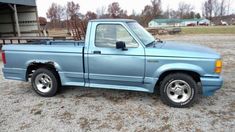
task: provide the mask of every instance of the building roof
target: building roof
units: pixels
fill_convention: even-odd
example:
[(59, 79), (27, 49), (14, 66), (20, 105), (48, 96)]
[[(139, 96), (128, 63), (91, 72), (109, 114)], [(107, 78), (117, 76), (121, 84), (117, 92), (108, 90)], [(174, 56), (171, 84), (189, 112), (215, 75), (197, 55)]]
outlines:
[(171, 18), (173, 19), (155, 19), (151, 20), (154, 21), (158, 23), (178, 23), (190, 21), (199, 21), (206, 20), (208, 19), (202, 18), (198, 18), (200, 19), (195, 18), (191, 19), (175, 19)]
[(32, 6), (36, 6), (36, 0), (0, 0), (0, 3), (15, 4), (24, 5)]

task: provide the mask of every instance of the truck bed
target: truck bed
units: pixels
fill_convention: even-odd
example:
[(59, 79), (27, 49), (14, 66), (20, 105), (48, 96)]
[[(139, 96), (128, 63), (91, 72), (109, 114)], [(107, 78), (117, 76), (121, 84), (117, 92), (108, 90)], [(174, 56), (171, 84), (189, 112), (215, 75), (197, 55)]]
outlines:
[(5, 52), (6, 56), (7, 63), (5, 65), (3, 70), (6, 72), (5, 77), (8, 79), (14, 79), (19, 80), (26, 81), (26, 75), (27, 67), (32, 64), (35, 63), (51, 63), (55, 66), (63, 80), (62, 79), (62, 84), (66, 82), (66, 83), (71, 84), (75, 82), (83, 82), (83, 52), (84, 42), (82, 41), (46, 41), (44, 42), (38, 43), (16, 44), (4, 45), (2, 50)]
[(84, 47), (84, 41), (45, 41), (38, 43), (34, 43), (16, 44), (9, 44), (3, 46), (5, 47), (1, 50), (8, 51), (17, 51), (40, 52), (66, 52), (82, 53), (82, 47)]

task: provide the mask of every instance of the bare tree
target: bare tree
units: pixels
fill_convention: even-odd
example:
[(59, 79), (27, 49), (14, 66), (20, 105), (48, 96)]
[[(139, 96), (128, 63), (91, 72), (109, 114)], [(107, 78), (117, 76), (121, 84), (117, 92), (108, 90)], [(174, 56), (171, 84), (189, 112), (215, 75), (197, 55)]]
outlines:
[(120, 12), (119, 17), (122, 18), (128, 18), (127, 11), (128, 10), (123, 10), (123, 8)]
[(171, 9), (169, 13), (169, 18), (181, 18), (179, 16), (179, 12)]
[(64, 13), (62, 12), (64, 12), (64, 8), (62, 6), (55, 3), (52, 3), (52, 4), (48, 10), (46, 14), (48, 19), (50, 19), (50, 20), (53, 25), (53, 27), (58, 27), (61, 21), (61, 19)]
[(97, 14), (93, 12), (89, 11), (85, 14), (85, 20), (87, 20), (88, 21), (93, 19), (97, 19)]
[(78, 3), (74, 3), (72, 0), (71, 2), (67, 2), (67, 10), (66, 11), (69, 17), (71, 18), (76, 15), (78, 15), (80, 9), (80, 5)]
[(126, 18), (127, 16), (127, 11), (120, 8), (120, 6), (118, 2), (115, 2), (111, 3), (108, 7), (108, 13), (111, 18)]
[(104, 6), (101, 7), (96, 9), (96, 13), (98, 18), (99, 18), (105, 15), (106, 11), (106, 7)]
[(157, 18), (157, 17), (161, 16), (162, 12), (161, 5), (161, 0), (151, 0), (152, 8), (152, 17)]
[(224, 16), (226, 13), (226, 5), (225, 0), (221, 0), (220, 7), (220, 16)]
[(52, 4), (49, 8), (46, 14), (48, 19), (53, 20), (59, 19), (59, 12), (60, 8), (59, 10), (60, 7), (61, 6), (55, 3), (52, 3)]
[(114, 2), (108, 6), (108, 14), (111, 16), (109, 17), (116, 18), (117, 18), (121, 9), (118, 2)]
[(58, 12), (58, 16), (60, 21), (64, 19), (65, 19), (66, 13), (66, 7), (59, 5)]
[(195, 8), (190, 4), (188, 4), (184, 2), (180, 2), (178, 6), (178, 11), (180, 19), (181, 18), (190, 18), (195, 17), (193, 15), (193, 11), (191, 11)]
[(153, 18), (154, 20), (153, 14), (152, 16), (153, 7), (149, 5), (146, 5), (144, 9), (141, 14), (141, 22), (143, 26), (148, 26), (148, 22), (150, 22)]
[(226, 10), (228, 5), (226, 4), (226, 0), (219, 0), (221, 1), (215, 0), (207, 0), (203, 5), (203, 14), (205, 17), (210, 19), (211, 21), (212, 17), (223, 16), (226, 14)]
[(205, 1), (205, 3), (203, 5), (203, 14), (207, 19), (208, 17), (210, 21), (212, 19), (213, 11), (213, 0), (209, 0)]
[(166, 18), (170, 18), (170, 9), (168, 4), (167, 9), (163, 14), (163, 17)]
[(166, 18), (164, 19), (168, 18), (171, 18), (170, 14), (170, 10), (165, 10), (167, 11), (163, 12), (161, 18)]
[(97, 14), (93, 12), (89, 11), (88, 11), (85, 15), (83, 20), (82, 20), (84, 24), (84, 28), (83, 26), (84, 30), (86, 30), (89, 20), (96, 19), (97, 19)]
[(212, 9), (215, 17), (219, 15), (220, 13), (220, 2), (219, 4), (218, 0), (213, 0), (213, 4), (212, 7), (213, 5)]
[(140, 19), (140, 23), (144, 26), (147, 26), (148, 25), (148, 21), (149, 22), (153, 19), (160, 18), (158, 17), (163, 17), (161, 6), (161, 0), (151, 0), (151, 5), (146, 5), (142, 11)]

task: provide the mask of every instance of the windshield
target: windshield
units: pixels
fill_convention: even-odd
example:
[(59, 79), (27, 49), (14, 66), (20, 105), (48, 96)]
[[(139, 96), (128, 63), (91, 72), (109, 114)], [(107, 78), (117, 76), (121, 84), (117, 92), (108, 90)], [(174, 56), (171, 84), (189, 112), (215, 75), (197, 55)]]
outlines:
[(155, 41), (155, 38), (147, 31), (138, 23), (136, 22), (131, 22), (127, 23), (128, 25), (134, 32), (144, 44), (145, 45), (147, 45)]

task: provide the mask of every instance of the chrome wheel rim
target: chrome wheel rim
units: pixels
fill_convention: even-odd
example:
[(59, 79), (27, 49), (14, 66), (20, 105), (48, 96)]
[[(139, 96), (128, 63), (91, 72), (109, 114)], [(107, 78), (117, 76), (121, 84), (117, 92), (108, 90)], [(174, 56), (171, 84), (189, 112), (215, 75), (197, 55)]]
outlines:
[(179, 103), (185, 102), (186, 101), (190, 98), (192, 93), (192, 89), (187, 82), (186, 82), (182, 80), (176, 80), (172, 81), (172, 82), (168, 84), (167, 89), (167, 94), (168, 98), (174, 102)]
[(40, 92), (46, 93), (50, 91), (52, 87), (53, 83), (52, 85), (52, 81), (51, 77), (44, 73), (40, 73), (42, 74), (37, 75), (35, 79), (35, 84), (37, 88)]

